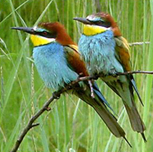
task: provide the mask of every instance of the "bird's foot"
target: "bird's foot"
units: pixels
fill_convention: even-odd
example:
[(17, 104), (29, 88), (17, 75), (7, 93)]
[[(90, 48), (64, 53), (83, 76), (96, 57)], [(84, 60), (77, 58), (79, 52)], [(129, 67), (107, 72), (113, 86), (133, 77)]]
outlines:
[(110, 75), (107, 73), (102, 72), (102, 73), (97, 74), (98, 78), (99, 76), (103, 78), (104, 78)]
[(59, 99), (60, 98), (60, 94), (59, 96), (56, 91), (54, 93), (53, 91), (53, 96), (55, 99)]
[(79, 77), (82, 77), (83, 75), (82, 71), (80, 74), (79, 72)]
[(93, 87), (92, 82), (93, 81), (89, 80), (88, 81), (90, 87), (91, 93), (91, 97), (94, 98), (95, 98)]
[(110, 76), (117, 77), (118, 76), (117, 72), (114, 71), (108, 74)]

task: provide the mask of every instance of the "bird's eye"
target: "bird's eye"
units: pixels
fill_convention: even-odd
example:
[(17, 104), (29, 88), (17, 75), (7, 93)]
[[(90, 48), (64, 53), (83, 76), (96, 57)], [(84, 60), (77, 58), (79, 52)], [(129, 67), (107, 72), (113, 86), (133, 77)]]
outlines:
[(96, 25), (103, 25), (104, 21), (96, 21), (96, 23), (95, 21)]
[(42, 33), (45, 35), (49, 34), (45, 31)]

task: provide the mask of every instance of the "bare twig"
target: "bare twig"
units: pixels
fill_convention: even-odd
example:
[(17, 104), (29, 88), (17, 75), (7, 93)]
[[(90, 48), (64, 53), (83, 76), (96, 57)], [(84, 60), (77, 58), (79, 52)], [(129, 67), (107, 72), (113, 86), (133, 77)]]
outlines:
[(153, 71), (130, 71), (122, 73), (118, 73), (115, 75), (124, 75), (137, 74), (153, 74)]
[[(99, 75), (83, 77), (78, 78), (77, 80), (73, 81), (67, 85), (62, 89), (56, 92), (54, 92), (50, 99), (49, 99), (37, 113), (31, 117), (27, 125), (24, 129), (19, 137), (16, 142), (14, 147), (11, 152), (16, 152), (18, 149), (25, 136), (28, 132), (28, 131), (34, 127), (38, 126), (39, 124), (40, 123), (35, 123), (34, 125), (34, 122), (40, 115), (44, 113), (44, 111), (48, 111), (52, 109), (49, 106), (53, 100), (58, 99), (59, 99), (61, 94), (71, 89), (79, 82), (81, 81), (85, 81), (94, 79), (98, 79), (100, 77), (107, 77), (101, 74), (99, 74)], [(131, 72), (117, 73), (115, 73), (117, 74), (112, 76), (115, 76), (123, 75), (136, 74), (153, 74), (153, 71), (129, 71)]]
[(32, 124), (31, 128), (34, 127), (38, 126), (40, 124), (38, 123), (34, 123), (36, 124)]
[(36, 119), (42, 114), (45, 112), (43, 111), (49, 111), (50, 109), (50, 107), (49, 106), (54, 99), (59, 99), (60, 95), (65, 92), (71, 89), (72, 87), (73, 86), (80, 81), (84, 81), (82, 79), (78, 78), (78, 79), (70, 83), (64, 88), (56, 92), (54, 92), (52, 96), (43, 106), (35, 115), (31, 117), (27, 125), (24, 129), (16, 142), (14, 147), (11, 152), (16, 152), (18, 149), (25, 136), (28, 132), (31, 129), (36, 126), (38, 126), (38, 124), (33, 124)]
[(149, 44), (151, 43), (149, 42), (132, 42), (134, 43), (129, 43), (130, 46), (138, 45)]

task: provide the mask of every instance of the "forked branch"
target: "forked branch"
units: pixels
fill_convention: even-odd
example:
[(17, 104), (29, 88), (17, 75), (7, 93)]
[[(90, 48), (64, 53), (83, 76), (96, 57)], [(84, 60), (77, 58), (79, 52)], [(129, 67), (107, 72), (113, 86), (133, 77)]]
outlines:
[[(36, 114), (32, 116), (27, 124), (27, 126), (26, 126), (17, 140), (11, 152), (16, 152), (21, 144), (24, 138), (30, 129), (39, 125), (39, 123), (34, 123), (38, 118), (38, 117), (44, 113), (44, 111), (48, 111), (52, 109), (49, 106), (53, 100), (61, 98), (60, 97), (60, 95), (69, 90), (73, 88), (71, 87), (74, 87), (77, 83), (81, 81), (94, 80), (99, 78), (100, 77), (107, 77), (101, 74), (97, 74), (99, 75), (91, 76), (83, 77), (79, 77), (77, 80), (73, 81), (65, 86), (64, 88), (56, 92), (54, 92), (50, 98)], [(136, 74), (153, 74), (153, 71), (129, 71), (131, 72), (117, 73), (114, 75), (113, 76), (125, 75)]]

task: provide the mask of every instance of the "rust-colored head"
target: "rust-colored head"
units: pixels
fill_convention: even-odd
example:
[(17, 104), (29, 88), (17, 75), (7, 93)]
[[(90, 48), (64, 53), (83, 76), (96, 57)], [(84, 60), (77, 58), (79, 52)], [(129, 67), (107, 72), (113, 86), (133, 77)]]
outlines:
[(38, 26), (30, 28), (28, 27), (13, 27), (12, 29), (23, 31), (28, 33), (31, 34), (31, 39), (35, 47), (36, 46), (43, 45), (51, 42), (56, 40), (56, 41), (62, 45), (71, 45), (75, 44), (67, 33), (66, 30), (63, 25), (58, 22), (51, 23), (47, 22), (43, 23), (40, 23)]
[(109, 14), (104, 12), (100, 12), (98, 13), (97, 13), (90, 15), (85, 18), (74, 18), (74, 20), (77, 20), (85, 24), (95, 25), (100, 26), (107, 28), (111, 28), (112, 32), (113, 30), (114, 36), (121, 36), (121, 33), (119, 28), (117, 24), (114, 20), (112, 16)]
[(63, 45), (66, 45), (75, 44), (67, 33), (66, 30), (63, 25), (58, 22), (51, 23), (47, 22), (43, 23), (40, 23), (38, 26), (39, 28), (43, 28), (49, 31), (49, 33), (55, 36), (56, 41)]

